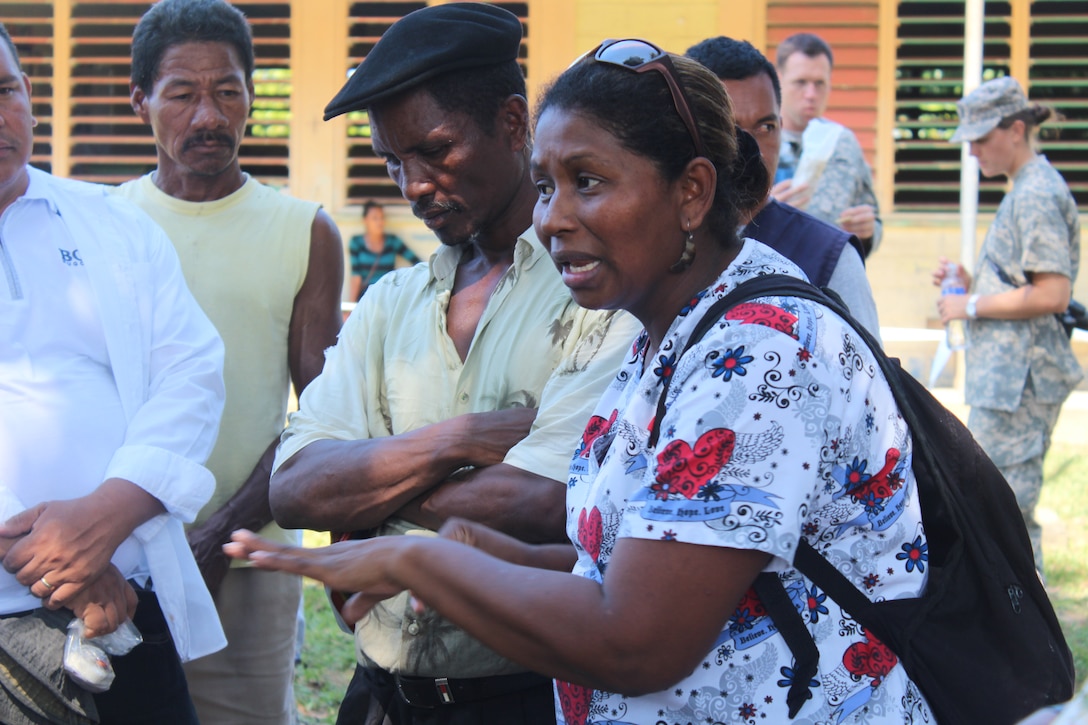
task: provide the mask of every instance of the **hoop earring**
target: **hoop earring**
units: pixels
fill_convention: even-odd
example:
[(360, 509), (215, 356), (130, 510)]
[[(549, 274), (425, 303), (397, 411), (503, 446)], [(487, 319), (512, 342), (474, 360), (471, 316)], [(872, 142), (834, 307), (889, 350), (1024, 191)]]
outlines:
[(680, 273), (687, 269), (692, 263), (695, 257), (695, 244), (693, 234), (689, 228), (686, 233), (686, 237), (683, 251), (680, 257), (668, 270), (673, 273)]

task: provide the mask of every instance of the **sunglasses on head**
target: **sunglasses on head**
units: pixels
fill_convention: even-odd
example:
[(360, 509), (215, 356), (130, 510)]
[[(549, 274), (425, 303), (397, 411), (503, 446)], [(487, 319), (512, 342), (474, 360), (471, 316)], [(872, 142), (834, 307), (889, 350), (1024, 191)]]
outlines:
[(704, 157), (709, 157), (691, 110), (691, 105), (681, 84), (677, 72), (667, 52), (648, 42), (640, 39), (609, 40), (602, 42), (593, 54), (594, 60), (626, 69), (638, 73), (653, 71), (659, 72), (667, 82), (675, 108), (684, 123), (695, 146), (697, 154)]

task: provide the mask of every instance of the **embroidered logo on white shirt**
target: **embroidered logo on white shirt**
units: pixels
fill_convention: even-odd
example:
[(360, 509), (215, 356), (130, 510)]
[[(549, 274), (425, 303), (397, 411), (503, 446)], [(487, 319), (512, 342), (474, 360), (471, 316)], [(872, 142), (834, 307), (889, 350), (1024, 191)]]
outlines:
[(71, 251), (58, 248), (63, 262), (69, 266), (84, 266), (84, 261), (80, 258), (78, 249), (71, 250)]

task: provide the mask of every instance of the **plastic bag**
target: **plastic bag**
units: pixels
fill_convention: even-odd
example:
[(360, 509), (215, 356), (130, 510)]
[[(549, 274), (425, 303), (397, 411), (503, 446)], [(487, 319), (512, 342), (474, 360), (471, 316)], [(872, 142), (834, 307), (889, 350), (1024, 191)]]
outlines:
[(120, 656), (126, 654), (143, 641), (142, 637), (131, 620), (126, 620), (114, 632), (89, 639), (84, 638), (84, 625), (82, 619), (76, 618), (69, 623), (64, 652), (64, 669), (74, 681), (91, 692), (99, 693), (107, 691), (116, 677), (108, 655)]

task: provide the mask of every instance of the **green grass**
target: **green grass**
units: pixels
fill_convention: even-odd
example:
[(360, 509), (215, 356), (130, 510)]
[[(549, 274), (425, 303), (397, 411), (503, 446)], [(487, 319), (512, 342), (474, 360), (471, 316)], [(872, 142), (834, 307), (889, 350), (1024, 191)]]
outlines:
[[(1054, 445), (1048, 455), (1046, 465), (1046, 481), (1038, 509), (1038, 517), (1044, 527), (1044, 545), (1049, 593), (1074, 654), (1078, 689), (1088, 675), (1088, 456), (1084, 447), (1068, 445)], [(322, 587), (307, 579), (304, 588), (305, 606), (308, 627), (301, 665), (297, 668), (295, 683), (301, 725), (322, 725), (334, 723), (340, 700), (354, 668), (354, 651), (352, 639), (338, 628), (332, 616)], [(328, 540), (325, 534), (307, 532), (304, 538), (306, 546), (322, 546)]]
[[(298, 707), (300, 725), (331, 725), (335, 722), (340, 703), (355, 667), (354, 643), (352, 637), (341, 630), (335, 622), (323, 586), (307, 578), (303, 586), (304, 608), (307, 625), (305, 641), (300, 663), (296, 668), (295, 681), (295, 694)], [(304, 545), (313, 547), (326, 544), (329, 536), (325, 533), (304, 532)]]
[(1045, 468), (1045, 483), (1036, 514), (1044, 528), (1044, 552), (1048, 591), (1074, 655), (1078, 688), (1088, 675), (1088, 458), (1083, 447), (1056, 445), (1049, 451)]

